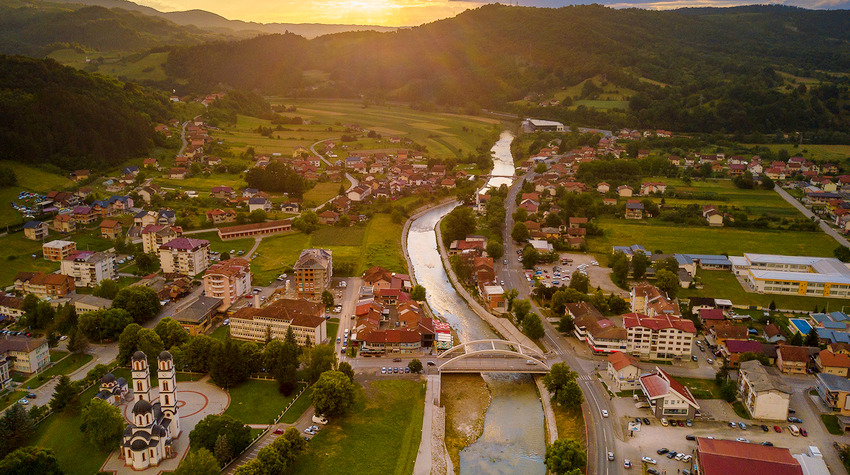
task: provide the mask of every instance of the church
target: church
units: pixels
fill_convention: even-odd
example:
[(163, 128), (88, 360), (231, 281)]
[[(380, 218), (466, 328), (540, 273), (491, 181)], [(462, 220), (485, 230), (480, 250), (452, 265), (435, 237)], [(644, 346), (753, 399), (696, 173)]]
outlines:
[(159, 465), (162, 461), (175, 455), (173, 444), (181, 432), (179, 421), (178, 402), (176, 395), (176, 377), (172, 354), (167, 351), (161, 352), (157, 359), (159, 392), (157, 400), (153, 400), (147, 356), (139, 350), (131, 358), (133, 399), (132, 414), (132, 421), (124, 431), (121, 453), (125, 466), (130, 466), (136, 471)]

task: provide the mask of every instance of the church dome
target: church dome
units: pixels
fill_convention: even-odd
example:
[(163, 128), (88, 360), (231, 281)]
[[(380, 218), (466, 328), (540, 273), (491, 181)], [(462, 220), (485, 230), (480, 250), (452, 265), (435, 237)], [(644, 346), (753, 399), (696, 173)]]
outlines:
[(145, 449), (148, 445), (148, 444), (145, 440), (141, 439), (137, 439), (131, 443), (131, 449), (135, 451), (140, 451)]
[(172, 360), (173, 358), (172, 354), (170, 352), (163, 350), (159, 355), (159, 359), (162, 360)]
[(141, 361), (146, 359), (146, 355), (141, 351), (137, 351), (133, 354), (132, 359), (134, 361)]
[(111, 373), (107, 373), (101, 378), (101, 382), (104, 384), (112, 383), (116, 381), (116, 380), (115, 376)]
[(147, 401), (143, 399), (137, 401), (134, 406), (132, 411), (134, 415), (143, 414), (151, 411), (153, 406)]

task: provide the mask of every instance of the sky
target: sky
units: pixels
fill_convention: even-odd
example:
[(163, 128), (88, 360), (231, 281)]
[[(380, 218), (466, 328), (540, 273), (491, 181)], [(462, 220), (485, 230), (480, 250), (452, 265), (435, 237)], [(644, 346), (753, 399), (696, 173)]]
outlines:
[[(229, 19), (269, 23), (326, 23), (396, 26), (413, 26), (454, 16), (468, 9), (478, 7), (490, 1), (449, 0), (253, 0), (244, 2), (229, 0), (135, 0), (136, 3), (152, 7), (162, 11), (175, 11), (199, 9), (216, 13)], [(619, 8), (637, 7), (652, 9), (710, 6), (732, 6), (755, 3), (776, 3), (816, 9), (850, 8), (850, 0), (604, 0), (513, 0), (502, 0), (503, 4), (518, 4), (522, 6), (559, 7), (579, 3), (596, 3)]]

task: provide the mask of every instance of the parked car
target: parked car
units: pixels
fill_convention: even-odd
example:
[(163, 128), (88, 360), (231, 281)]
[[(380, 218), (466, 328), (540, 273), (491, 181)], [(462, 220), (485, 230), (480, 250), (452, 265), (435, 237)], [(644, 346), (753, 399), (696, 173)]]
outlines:
[(740, 442), (749, 443), (749, 440), (745, 438), (742, 437), (738, 437), (737, 439), (736, 437), (736, 441)]
[(381, 374), (385, 374), (387, 373), (387, 369), (386, 367), (382, 367), (381, 370)]
[(643, 418), (642, 420), (643, 424), (647, 425), (651, 425), (649, 419), (647, 418)]
[(641, 461), (648, 464), (657, 464), (656, 460), (653, 459), (647, 456), (645, 456), (641, 458)]
[(685, 436), (686, 440), (692, 441), (696, 440), (696, 437), (694, 435), (690, 435), (690, 434)]
[(37, 395), (35, 393), (29, 392), (25, 397), (28, 399), (33, 399), (37, 398)]
[(693, 423), (694, 422), (690, 419), (686, 419), (686, 421), (685, 422), (687, 427), (692, 427)]
[(802, 420), (796, 417), (788, 417), (787, 421), (790, 423), (798, 423), (796, 424), (802, 423)]
[(321, 415), (313, 415), (311, 419), (314, 423), (320, 424), (324, 425), (328, 423), (327, 419), (323, 416)]
[(435, 362), (433, 361), (428, 361), (427, 364), (427, 366), (436, 366)]
[(27, 405), (29, 404), (29, 400), (25, 399), (27, 398), (23, 398), (18, 401), (18, 402), (23, 405)]
[(780, 433), (782, 432), (782, 430), (778, 425), (774, 425), (774, 427), (773, 427), (775, 432)]
[(625, 459), (624, 462), (624, 468), (628, 469), (631, 468), (631, 463), (629, 459)]
[(662, 426), (667, 427), (669, 424), (666, 418), (662, 418), (661, 421)]
[(658, 449), (657, 452), (658, 455), (663, 455), (669, 452), (669, 449), (665, 448), (660, 448), (662, 449)]
[(396, 362), (401, 362), (401, 358), (393, 358), (393, 360), (391, 361)]
[(803, 437), (807, 437), (807, 432), (804, 428), (800, 428), (800, 433)]
[(659, 475), (659, 473), (656, 469), (652, 468), (648, 468), (647, 471), (648, 474), (653, 475)]
[(762, 430), (765, 432), (769, 432), (769, 427), (766, 425), (761, 425)]
[(679, 454), (675, 451), (671, 451), (666, 454), (666, 456), (667, 458), (672, 460), (672, 459), (678, 455)]
[(742, 430), (747, 430), (747, 425), (745, 423), (741, 422), (739, 422), (738, 425)]
[(772, 447), (773, 445), (773, 443), (769, 441), (765, 441), (761, 443), (761, 445), (766, 446)]
[(280, 428), (274, 430), (274, 434), (279, 435), (283, 434), (284, 432), (284, 430)]

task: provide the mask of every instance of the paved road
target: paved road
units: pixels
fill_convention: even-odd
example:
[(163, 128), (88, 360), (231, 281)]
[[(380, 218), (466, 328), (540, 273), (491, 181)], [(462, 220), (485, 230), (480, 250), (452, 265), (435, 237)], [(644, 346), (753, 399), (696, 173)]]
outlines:
[[(335, 140), (338, 138), (325, 138), (314, 143), (310, 145), (310, 149), (313, 154), (318, 157), (328, 166), (333, 166), (333, 164), (329, 161), (320, 153), (315, 149), (315, 146), (328, 140)], [(358, 180), (346, 171), (345, 175), (346, 179), (350, 182), (350, 187), (345, 191), (347, 192), (359, 185), (359, 180)], [(335, 196), (329, 200), (325, 202), (318, 205), (314, 210), (318, 210), (326, 204), (336, 198)]]
[(181, 140), (182, 144), (177, 154), (177, 156), (182, 156), (182, 155), (186, 148), (188, 144), (187, 140), (186, 139), (186, 128), (187, 126), (189, 121), (185, 121), (182, 125), (181, 132)]
[(802, 214), (808, 218), (814, 218), (824, 232), (832, 237), (843, 246), (850, 247), (850, 242), (841, 235), (833, 228), (828, 225), (825, 221), (816, 216), (800, 202), (779, 186), (775, 186), (774, 189), (784, 200), (799, 210)]

